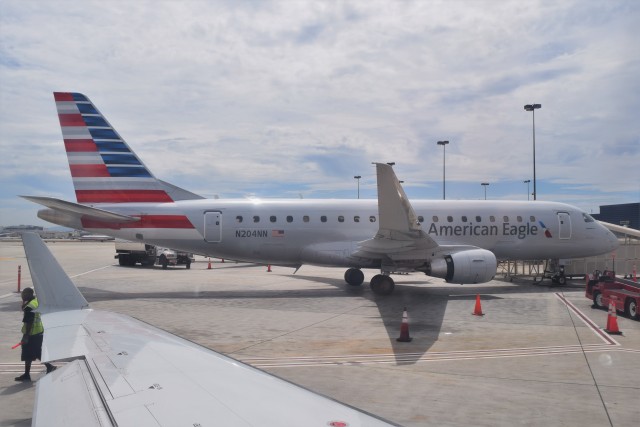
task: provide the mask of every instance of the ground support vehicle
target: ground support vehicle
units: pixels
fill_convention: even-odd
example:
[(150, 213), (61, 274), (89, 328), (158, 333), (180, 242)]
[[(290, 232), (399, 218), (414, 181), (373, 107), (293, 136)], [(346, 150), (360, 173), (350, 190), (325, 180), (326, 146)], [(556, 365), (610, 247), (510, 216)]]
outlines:
[(640, 303), (640, 284), (626, 279), (617, 278), (614, 271), (607, 271), (601, 272), (596, 270), (593, 274), (588, 276), (585, 296), (594, 301), (593, 308), (607, 309), (611, 302), (619, 312), (623, 312), (630, 318), (640, 321), (640, 315), (638, 312), (638, 306)]
[(115, 245), (116, 253), (115, 258), (119, 260), (119, 265), (124, 266), (134, 266), (138, 264), (145, 266), (161, 265), (165, 269), (170, 265), (185, 265), (188, 270), (191, 264), (194, 260), (193, 254), (177, 251), (167, 248), (159, 247), (139, 242), (133, 242), (121, 240), (116, 240)]

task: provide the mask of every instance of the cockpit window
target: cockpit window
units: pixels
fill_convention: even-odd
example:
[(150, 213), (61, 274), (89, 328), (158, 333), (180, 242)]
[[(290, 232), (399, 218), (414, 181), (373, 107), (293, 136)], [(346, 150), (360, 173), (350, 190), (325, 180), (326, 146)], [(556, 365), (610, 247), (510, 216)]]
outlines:
[(595, 222), (595, 219), (589, 215), (585, 213), (582, 213), (583, 218), (586, 223)]

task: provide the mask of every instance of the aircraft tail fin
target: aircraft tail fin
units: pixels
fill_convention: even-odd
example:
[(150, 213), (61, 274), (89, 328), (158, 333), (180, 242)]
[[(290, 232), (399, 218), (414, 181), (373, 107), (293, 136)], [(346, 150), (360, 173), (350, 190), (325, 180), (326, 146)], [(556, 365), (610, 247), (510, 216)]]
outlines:
[(40, 313), (48, 313), (69, 310), (78, 310), (89, 307), (89, 304), (53, 256), (39, 236), (34, 233), (23, 233), (22, 237), (24, 248), (30, 271), (31, 277), (40, 306)]
[(179, 200), (198, 199), (203, 197), (158, 180), (89, 99), (81, 93), (53, 92), (71, 173), (78, 203), (98, 203), (169, 202)]

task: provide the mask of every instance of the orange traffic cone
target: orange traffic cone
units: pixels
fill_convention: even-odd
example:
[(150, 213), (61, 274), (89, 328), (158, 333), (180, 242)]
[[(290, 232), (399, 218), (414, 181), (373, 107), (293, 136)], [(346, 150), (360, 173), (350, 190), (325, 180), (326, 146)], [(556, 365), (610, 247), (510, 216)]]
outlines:
[(480, 296), (481, 295), (477, 294), (476, 299), (475, 308), (473, 313), (472, 314), (476, 316), (484, 316), (484, 314), (482, 311), (481, 305)]
[(268, 266), (267, 272), (272, 272), (271, 267), (271, 266), (269, 263)]
[(615, 305), (610, 301), (607, 321), (607, 325), (605, 329), (607, 333), (616, 335), (620, 335), (623, 333), (619, 329), (617, 321), (617, 311)]
[(209, 259), (208, 265), (207, 269), (212, 269), (212, 265), (210, 257)]
[(400, 336), (397, 340), (399, 342), (410, 342), (413, 340), (412, 339), (409, 335), (409, 326), (408, 315), (406, 307), (405, 307), (403, 312)]

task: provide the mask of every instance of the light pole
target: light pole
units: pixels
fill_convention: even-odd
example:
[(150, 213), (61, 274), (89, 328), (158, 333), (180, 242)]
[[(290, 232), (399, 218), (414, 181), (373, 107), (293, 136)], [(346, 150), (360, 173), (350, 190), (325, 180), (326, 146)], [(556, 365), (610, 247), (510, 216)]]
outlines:
[(488, 186), (491, 184), (484, 182), (480, 184), (484, 187), (484, 198), (486, 201), (487, 197), (487, 186)]
[(357, 180), (357, 197), (359, 200), (360, 196), (360, 191), (359, 186), (360, 188), (359, 182), (361, 178), (361, 176), (357, 175), (359, 176), (353, 176), (355, 177), (353, 178)]
[(530, 189), (529, 185), (531, 181), (530, 179), (522, 181), (527, 184), (527, 199), (529, 202), (530, 198)]
[(443, 141), (439, 141), (438, 140), (437, 145), (442, 145), (443, 147), (443, 200), (447, 199), (446, 198), (446, 183), (445, 185), (446, 179), (445, 159), (446, 153), (445, 155), (446, 149), (446, 145), (450, 142), (447, 140)]
[(536, 177), (536, 163), (535, 140), (535, 109), (540, 109), (542, 104), (528, 104), (523, 107), (527, 111), (532, 111), (533, 129), (533, 195), (534, 201), (537, 200)]

